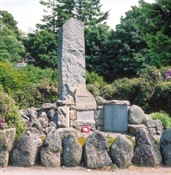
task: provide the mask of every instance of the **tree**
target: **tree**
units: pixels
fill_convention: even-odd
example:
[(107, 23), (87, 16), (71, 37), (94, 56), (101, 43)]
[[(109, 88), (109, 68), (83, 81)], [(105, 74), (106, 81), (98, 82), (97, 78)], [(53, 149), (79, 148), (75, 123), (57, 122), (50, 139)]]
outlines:
[(140, 2), (139, 0), (140, 6), (140, 11), (142, 16), (141, 20), (136, 20), (136, 26), (141, 33), (145, 38), (147, 44), (151, 52), (149, 59), (149, 64), (152, 65), (159, 67), (169, 65), (171, 64), (171, 51), (170, 53), (171, 47), (171, 32), (170, 34), (171, 24), (170, 20), (171, 16), (171, 10), (170, 12), (171, 6), (171, 1), (169, 0), (156, 0), (156, 3), (149, 4), (141, 0)]
[(37, 31), (34, 33), (29, 33), (27, 37), (24, 39), (24, 43), (27, 53), (28, 51), (35, 60), (34, 65), (39, 67), (43, 69), (46, 68), (57, 68), (57, 44), (56, 35), (53, 33), (46, 30), (41, 30), (43, 31)]
[(4, 11), (0, 10), (0, 23), (4, 25), (9, 29), (12, 30), (15, 35), (16, 35), (17, 39), (22, 39), (20, 37), (20, 33), (17, 26), (17, 21), (15, 21), (12, 15), (6, 11)]
[(110, 41), (113, 31), (108, 28), (110, 27), (104, 24), (102, 24), (93, 27), (89, 27), (85, 28), (85, 47), (86, 63), (86, 67), (89, 72), (94, 72), (94, 71), (99, 75), (105, 77), (106, 80), (110, 76), (109, 72), (111, 71), (110, 56)]
[(85, 26), (95, 25), (101, 23), (107, 19), (109, 15), (109, 11), (104, 13), (100, 11), (101, 6), (100, 4), (100, 0), (93, 0), (95, 1), (89, 0), (41, 0), (40, 3), (48, 8), (45, 9), (47, 10), (44, 10), (48, 15), (43, 16), (42, 22), (45, 24), (37, 24), (37, 27), (41, 29), (49, 28), (48, 29), (48, 30), (52, 30), (55, 33), (57, 33), (57, 31), (65, 22), (71, 18), (71, 17), (76, 18), (84, 22)]
[(145, 38), (142, 35), (136, 27), (135, 24), (134, 20), (136, 19), (140, 19), (141, 17), (140, 9), (137, 7), (135, 5), (132, 9), (125, 13), (125, 18), (121, 17), (120, 22), (121, 23), (116, 26), (116, 30), (113, 34), (110, 44), (111, 44), (110, 49), (110, 50), (112, 57), (110, 62), (111, 66), (111, 71), (110, 75), (114, 80), (115, 78), (128, 77), (137, 76), (137, 73), (141, 72), (142, 69), (146, 67), (146, 58), (147, 60), (149, 54), (149, 50), (147, 46)]
[(23, 45), (17, 38), (13, 31), (10, 29), (5, 25), (0, 22), (0, 61), (6, 61), (15, 62), (15, 63), (19, 61), (17, 60), (20, 60), (25, 51), (25, 49)]

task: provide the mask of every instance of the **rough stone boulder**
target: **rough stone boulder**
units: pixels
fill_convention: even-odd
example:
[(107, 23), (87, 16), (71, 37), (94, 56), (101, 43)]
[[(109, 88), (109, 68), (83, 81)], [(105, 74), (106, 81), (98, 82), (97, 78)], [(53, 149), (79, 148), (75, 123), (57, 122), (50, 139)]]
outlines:
[(57, 130), (52, 130), (54, 131), (50, 131), (47, 135), (44, 142), (43, 146), (41, 150), (40, 157), (41, 161), (41, 165), (47, 167), (59, 167), (61, 163), (61, 158), (60, 158), (62, 150), (62, 148), (61, 139), (59, 134)]
[(63, 156), (64, 166), (68, 167), (72, 167), (80, 165), (82, 157), (82, 148), (77, 139), (75, 135), (76, 134), (71, 134), (65, 137), (64, 138), (62, 142), (63, 144)]
[(32, 123), (37, 120), (37, 114), (38, 116), (37, 109), (37, 108), (32, 107), (27, 109), (28, 113), (28, 116), (31, 123)]
[(164, 130), (161, 120), (155, 120), (156, 132), (156, 134), (161, 135), (163, 135), (161, 134), (165, 131)]
[(98, 131), (95, 131), (89, 136), (85, 144), (84, 149), (84, 161), (87, 168), (97, 169), (106, 166), (110, 165), (112, 162), (109, 156), (107, 150), (108, 152), (108, 147), (106, 138)]
[(58, 115), (57, 110), (52, 109), (47, 112), (49, 120), (55, 122), (53, 123), (57, 123), (57, 119)]
[(62, 139), (67, 136), (71, 134), (77, 135), (77, 131), (75, 129), (71, 128), (58, 128), (57, 130), (59, 134)]
[(134, 136), (136, 136), (137, 132), (142, 128), (147, 128), (145, 125), (141, 124), (137, 124), (131, 125), (133, 124), (129, 124), (128, 127), (128, 134)]
[(139, 106), (133, 105), (132, 105), (129, 110), (129, 117), (128, 117), (130, 125), (131, 124), (141, 124), (144, 118), (144, 112)]
[(35, 128), (30, 128), (32, 129), (27, 130), (17, 141), (10, 155), (10, 161), (12, 166), (16, 166), (27, 167), (33, 166), (37, 164), (40, 156), (40, 147), (42, 146), (44, 137), (45, 137), (40, 131)]
[(119, 168), (123, 167), (127, 167), (133, 163), (131, 161), (133, 157), (133, 148), (132, 143), (129, 139), (124, 136), (120, 135), (118, 135), (111, 147), (111, 157), (113, 161)]
[(14, 128), (10, 129), (8, 129), (2, 130), (0, 132), (0, 166), (4, 166), (3, 167), (8, 165), (9, 158), (9, 154), (11, 150), (15, 139), (16, 129)]
[(169, 128), (165, 130), (161, 137), (160, 142), (160, 149), (163, 160), (163, 164), (167, 166), (171, 166), (171, 128)]
[(33, 123), (32, 127), (34, 127), (41, 131), (43, 131), (48, 127), (49, 123), (48, 117), (47, 116), (45, 112), (42, 113), (44, 114)]
[(135, 138), (136, 146), (135, 144), (134, 155), (132, 161), (135, 165), (140, 166), (152, 167), (157, 166), (161, 164), (162, 160), (161, 154), (159, 150), (158, 145), (150, 134), (148, 130), (144, 128), (141, 128), (137, 134)]
[(67, 118), (68, 108), (67, 106), (61, 106), (57, 108), (59, 109), (58, 110), (57, 115), (58, 113), (57, 118), (57, 125), (60, 129), (60, 127), (64, 128), (69, 127), (68, 125), (69, 121), (68, 120), (70, 119)]

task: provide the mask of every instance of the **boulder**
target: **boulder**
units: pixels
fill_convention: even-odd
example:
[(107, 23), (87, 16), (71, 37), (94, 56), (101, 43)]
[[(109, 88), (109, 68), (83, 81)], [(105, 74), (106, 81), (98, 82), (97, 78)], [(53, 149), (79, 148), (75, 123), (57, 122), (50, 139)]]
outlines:
[(111, 157), (113, 161), (119, 168), (123, 167), (127, 167), (132, 164), (131, 159), (132, 161), (133, 155), (133, 148), (132, 143), (129, 139), (124, 136), (120, 135), (118, 135), (115, 140), (111, 147)]
[(147, 129), (143, 128), (141, 128), (137, 134), (135, 138), (135, 142), (136, 142), (134, 151), (134, 155), (132, 161), (135, 165), (139, 166), (143, 166), (152, 167), (157, 166), (161, 164), (162, 160), (161, 154), (159, 150), (158, 145), (155, 141), (153, 137), (152, 137)]
[(128, 124), (128, 134), (134, 136), (136, 136), (137, 132), (142, 128), (148, 128), (146, 126), (142, 124), (138, 124), (134, 125)]
[(71, 134), (65, 137), (64, 138), (62, 142), (63, 144), (63, 156), (64, 166), (68, 167), (72, 167), (80, 165), (82, 158), (82, 148), (77, 139), (75, 135), (76, 134)]
[(161, 134), (165, 131), (164, 130), (161, 120), (155, 120), (156, 134), (159, 135), (163, 135)]
[(61, 138), (63, 138), (71, 134), (77, 135), (77, 133), (75, 129), (71, 128), (58, 128), (57, 131), (59, 134)]
[(56, 110), (52, 109), (48, 111), (47, 114), (50, 121), (54, 121), (55, 113), (56, 115)]
[(62, 148), (61, 139), (59, 134), (57, 130), (55, 130), (50, 132), (49, 132), (46, 137), (42, 148), (41, 151), (40, 155), (41, 165), (47, 167), (59, 167), (61, 163), (61, 158), (60, 158), (62, 150)]
[(37, 108), (32, 107), (27, 109), (28, 113), (28, 116), (31, 123), (32, 123), (37, 120), (37, 116), (38, 112), (37, 114)]
[(107, 104), (107, 100), (99, 96), (96, 96), (95, 98), (97, 105), (103, 105)]
[(16, 166), (27, 167), (33, 166), (37, 164), (40, 156), (40, 147), (42, 146), (44, 137), (45, 137), (40, 131), (35, 128), (29, 128), (19, 139), (14, 146), (10, 155), (10, 161), (12, 166)]
[(131, 124), (141, 124), (144, 118), (144, 112), (139, 106), (133, 105), (132, 105), (129, 110), (129, 117), (128, 117), (130, 125)]
[(67, 116), (69, 112), (69, 110), (67, 106), (61, 106), (56, 109), (58, 110), (57, 114), (58, 112), (57, 117), (57, 126), (60, 127), (65, 128), (70, 126), (68, 126), (69, 122), (69, 116)]
[(43, 131), (47, 128), (45, 127), (48, 127), (49, 123), (49, 121), (47, 116), (43, 111), (44, 115), (36, 120), (32, 125), (32, 127), (34, 127), (41, 131)]
[(163, 164), (167, 166), (171, 166), (171, 128), (169, 128), (165, 130), (161, 137), (160, 142), (160, 149), (163, 160)]
[(97, 169), (110, 165), (112, 162), (108, 154), (108, 146), (106, 138), (98, 131), (95, 131), (89, 136), (84, 146), (84, 161), (87, 168)]
[(12, 129), (8, 129), (0, 130), (0, 166), (4, 167), (8, 165), (9, 158), (9, 154), (13, 146), (15, 138), (16, 133), (16, 129), (14, 128), (10, 128)]

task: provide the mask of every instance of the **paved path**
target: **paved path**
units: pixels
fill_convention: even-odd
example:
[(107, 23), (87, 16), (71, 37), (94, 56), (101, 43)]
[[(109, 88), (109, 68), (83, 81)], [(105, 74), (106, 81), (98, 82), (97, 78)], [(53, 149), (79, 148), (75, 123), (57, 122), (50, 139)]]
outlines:
[(0, 175), (171, 175), (171, 167), (149, 168), (140, 168), (134, 167), (127, 169), (120, 169), (112, 171), (108, 171), (92, 170), (88, 170), (85, 168), (78, 168), (80, 167), (74, 168), (54, 168), (36, 167), (25, 168), (23, 167), (12, 167), (8, 166), (10, 167), (0, 168)]

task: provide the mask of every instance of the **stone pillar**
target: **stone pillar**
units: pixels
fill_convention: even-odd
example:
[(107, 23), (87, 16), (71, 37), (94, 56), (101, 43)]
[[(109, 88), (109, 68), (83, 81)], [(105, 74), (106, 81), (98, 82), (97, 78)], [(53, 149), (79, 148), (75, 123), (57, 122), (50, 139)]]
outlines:
[(59, 37), (58, 42), (59, 40), (58, 61), (58, 91), (59, 97), (58, 99), (62, 100), (66, 100), (71, 96), (73, 96), (75, 89), (76, 89), (80, 86), (86, 86), (85, 83), (85, 54), (84, 33), (84, 24), (76, 19), (72, 18), (66, 22), (59, 30)]

